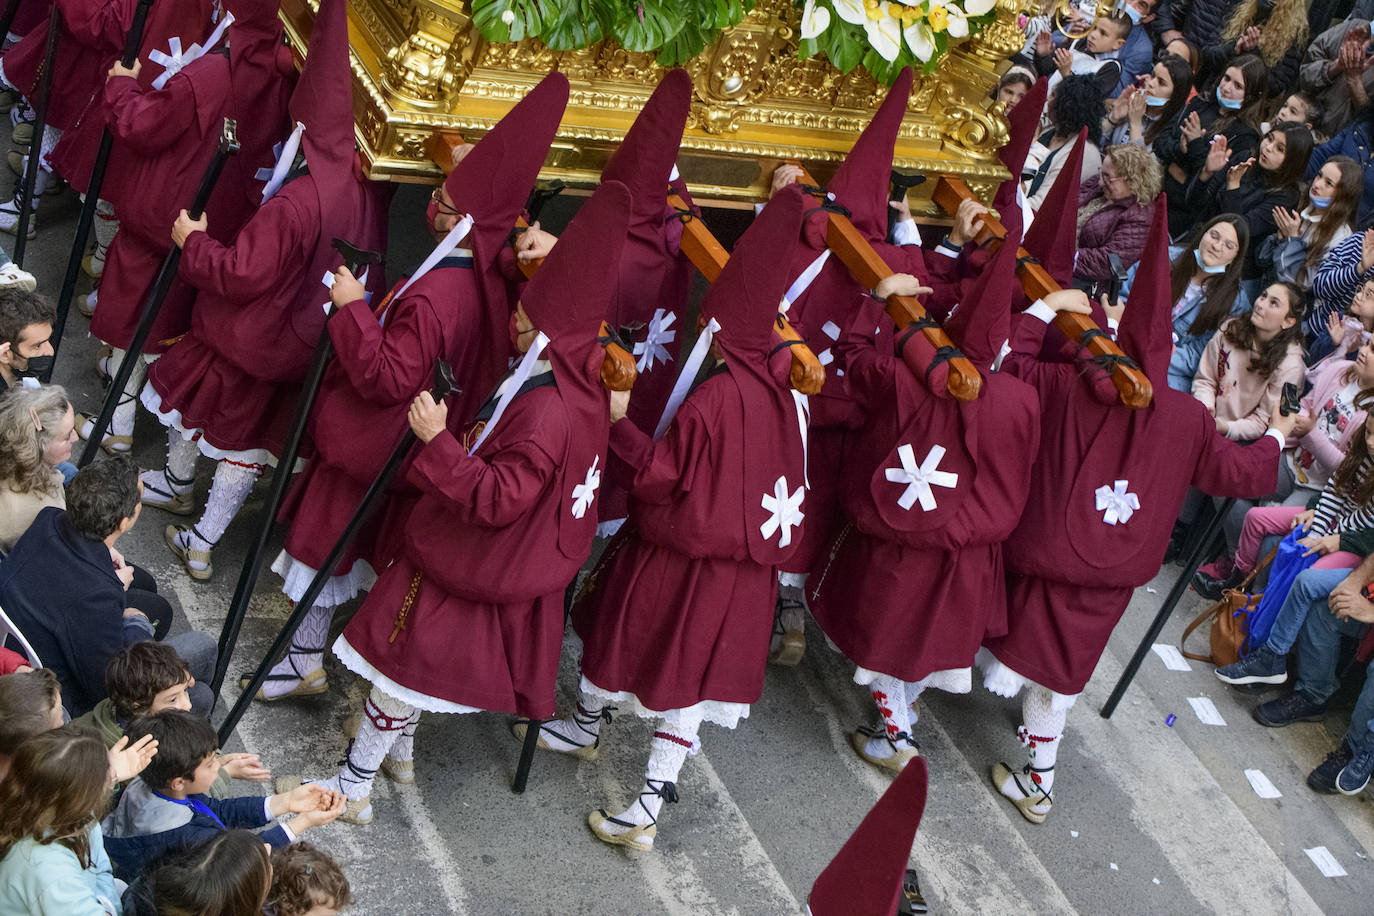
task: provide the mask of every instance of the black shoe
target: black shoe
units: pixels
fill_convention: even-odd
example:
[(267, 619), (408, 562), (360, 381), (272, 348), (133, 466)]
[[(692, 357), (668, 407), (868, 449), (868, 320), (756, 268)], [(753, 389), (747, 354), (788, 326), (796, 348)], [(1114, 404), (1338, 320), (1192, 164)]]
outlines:
[(1312, 790), (1324, 794), (1338, 794), (1337, 778), (1342, 769), (1353, 760), (1354, 752), (1344, 737), (1339, 747), (1328, 754), (1325, 760), (1308, 775), (1307, 784)]
[(917, 872), (913, 869), (908, 869), (905, 873), (903, 884), (902, 895), (899, 899), (898, 904), (897, 916), (907, 916), (907, 914), (922, 914), (928, 912), (928, 907), (919, 887)]
[(1287, 696), (1264, 703), (1256, 707), (1253, 712), (1253, 718), (1262, 725), (1273, 728), (1284, 727), (1297, 722), (1320, 722), (1325, 718), (1326, 704), (1314, 702), (1296, 692)]
[(1200, 569), (1194, 575), (1191, 584), (1193, 589), (1205, 598), (1212, 601), (1217, 601), (1221, 599), (1225, 590), (1239, 587), (1246, 574), (1240, 570), (1235, 570), (1225, 579), (1214, 577)]

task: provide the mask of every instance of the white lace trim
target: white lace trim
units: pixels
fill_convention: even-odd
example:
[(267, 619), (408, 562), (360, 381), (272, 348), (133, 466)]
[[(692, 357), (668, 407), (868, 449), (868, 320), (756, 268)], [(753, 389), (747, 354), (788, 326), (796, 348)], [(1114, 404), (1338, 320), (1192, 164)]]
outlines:
[(973, 664), (984, 674), (984, 687), (997, 695), (1013, 698), (1025, 687), (1040, 687), (1051, 694), (1053, 711), (1057, 713), (1070, 709), (1081, 694), (1065, 695), (1049, 689), (1018, 673), (1000, 661), (986, 647), (980, 647)]
[(778, 574), (778, 581), (781, 586), (789, 586), (799, 588), (804, 588), (809, 574), (803, 573), (785, 572), (779, 569)]
[[(184, 426), (180, 412), (174, 409), (164, 411), (159, 394), (151, 384), (145, 384), (140, 396), (140, 401), (147, 410), (155, 415), (164, 426), (175, 430), (187, 441), (194, 440), (202, 455), (216, 461), (227, 460), (245, 464), (255, 464), (273, 467), (277, 466), (277, 457), (264, 448), (240, 451), (222, 450), (207, 442), (200, 429), (189, 429)], [(292, 473), (298, 473), (305, 467), (305, 461), (298, 457)]]
[[(347, 573), (330, 577), (313, 603), (317, 606), (328, 607), (340, 606), (363, 592), (370, 590), (378, 577), (366, 559), (359, 557)], [(299, 602), (318, 571), (291, 556), (283, 549), (272, 564), (271, 570), (283, 578), (282, 592), (293, 602)]]
[(384, 675), (363, 658), (341, 635), (333, 645), (332, 650), (336, 657), (349, 669), (395, 699), (421, 710), (431, 712), (461, 714), (483, 712), (483, 710), (434, 697), (402, 686)]
[[(967, 694), (972, 690), (972, 667), (956, 669), (946, 669), (934, 672), (919, 682), (905, 682), (917, 693), (932, 688), (951, 693)], [(865, 686), (869, 685), (875, 678), (889, 676), (858, 666), (854, 675), (854, 683)], [(909, 697), (914, 701), (914, 694)]]
[(750, 704), (705, 700), (683, 709), (654, 710), (647, 707), (632, 693), (625, 691), (613, 692), (600, 688), (583, 676), (579, 688), (585, 693), (617, 706), (621, 712), (630, 712), (643, 718), (660, 719), (671, 729), (685, 729), (687, 734), (694, 734), (703, 721), (734, 730), (741, 720), (749, 716)]

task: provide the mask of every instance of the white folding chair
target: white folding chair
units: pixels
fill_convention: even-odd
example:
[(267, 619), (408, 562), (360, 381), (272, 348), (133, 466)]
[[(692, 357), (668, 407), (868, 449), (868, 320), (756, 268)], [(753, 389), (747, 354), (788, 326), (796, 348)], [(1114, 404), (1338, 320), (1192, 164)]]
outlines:
[(37, 654), (24, 636), (4, 611), (0, 607), (0, 644), (3, 644), (5, 633), (12, 635), (19, 644), (31, 667), (36, 669), (43, 666)]

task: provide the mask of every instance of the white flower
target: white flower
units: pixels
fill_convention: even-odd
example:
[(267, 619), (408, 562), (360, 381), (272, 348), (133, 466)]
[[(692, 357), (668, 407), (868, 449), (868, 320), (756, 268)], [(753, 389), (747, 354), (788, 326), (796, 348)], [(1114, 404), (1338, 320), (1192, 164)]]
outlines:
[(975, 17), (983, 15), (991, 11), (995, 5), (996, 0), (965, 0), (965, 10), (968, 16)]
[(924, 20), (914, 22), (903, 31), (906, 42), (917, 59), (925, 62), (930, 60), (935, 51), (934, 36), (930, 27)]
[(508, 25), (513, 24), (516, 18), (516, 16), (513, 10), (508, 9), (502, 13), (500, 17), (502, 22)]
[(835, 13), (844, 21), (851, 24), (862, 24), (866, 22), (865, 8), (862, 0), (831, 0)]
[(951, 38), (963, 38), (968, 36), (968, 23), (964, 13), (956, 6), (950, 5), (945, 8), (948, 16), (948, 25), (946, 31)]
[(815, 0), (807, 0), (802, 15), (800, 35), (801, 39), (812, 39), (824, 32), (829, 25), (831, 20), (830, 11), (824, 7), (817, 7)]
[(865, 17), (864, 25), (870, 44), (885, 61), (894, 61), (901, 48), (901, 29), (897, 20), (890, 15), (891, 3), (887, 0), (881, 0), (877, 12), (879, 18)]

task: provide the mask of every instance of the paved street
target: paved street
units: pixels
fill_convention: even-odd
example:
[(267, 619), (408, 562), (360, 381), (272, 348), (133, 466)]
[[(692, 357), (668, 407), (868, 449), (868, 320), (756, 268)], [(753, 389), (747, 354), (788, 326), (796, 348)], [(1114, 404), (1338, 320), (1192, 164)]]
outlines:
[[(1374, 805), (1369, 797), (1317, 796), (1304, 785), (1305, 774), (1333, 748), (1347, 722), (1350, 696), (1323, 723), (1265, 730), (1248, 716), (1258, 697), (1229, 689), (1197, 662), (1190, 672), (1169, 672), (1153, 653), (1113, 720), (1097, 712), (1177, 573), (1174, 567), (1139, 592), (1070, 721), (1057, 772), (1056, 806), (1044, 826), (1031, 825), (989, 788), (988, 766), (1000, 759), (1020, 765), (1019, 707), (976, 688), (969, 696), (930, 695), (917, 732), (931, 771), (931, 795), (912, 858), (935, 914), (1369, 914), (1374, 887)], [(376, 819), (368, 828), (335, 824), (308, 835), (341, 860), (355, 888), (358, 914), (792, 914), (800, 911), (811, 883), (890, 780), (850, 751), (846, 732), (872, 716), (867, 693), (849, 682), (852, 669), (812, 628), (809, 654), (797, 669), (770, 669), (763, 697), (737, 732), (704, 726), (703, 751), (682, 770), (680, 804), (664, 806), (655, 851), (638, 855), (597, 843), (585, 825), (590, 809), (623, 807), (640, 785), (650, 729), (629, 716), (607, 727), (597, 763), (541, 753), (524, 796), (508, 791), (519, 748), (503, 715), (425, 716), (416, 737), (416, 784), (398, 787), (379, 777), (373, 796)], [(330, 693), (252, 710), (238, 729), (242, 746), (260, 753), (276, 774), (331, 775), (343, 755), (342, 722), (366, 694), (362, 683), (330, 658)], [(194, 627), (218, 633), (266, 486), (264, 480), (214, 555), (215, 577), (209, 584), (190, 581), (162, 544), (160, 531), (174, 518), (150, 509), (120, 548), (128, 558), (152, 571)], [(76, 203), (70, 192), (44, 201), (26, 267), (39, 275), (40, 290), (56, 297), (75, 220)], [(289, 609), (275, 575), (261, 578), (231, 673), (258, 661)], [(56, 373), (81, 410), (95, 411), (99, 402), (86, 319), (73, 311)], [(412, 235), (424, 206), (419, 188), (398, 194), (395, 226), (411, 235), (393, 241), (389, 269), (393, 279), (419, 262), (425, 243)], [(145, 467), (163, 466), (165, 435), (146, 412), (138, 420), (135, 455)], [(1174, 642), (1202, 602), (1190, 592), (1161, 639)], [(1211, 697), (1227, 725), (1204, 726), (1188, 705), (1188, 697)], [(1325, 878), (1304, 851), (1324, 846), (1349, 875)], [(1283, 795), (1261, 800), (1243, 773), (1260, 769)], [(576, 651), (564, 652), (561, 705), (570, 705)], [(203, 502), (212, 466), (202, 460), (197, 495)]]

